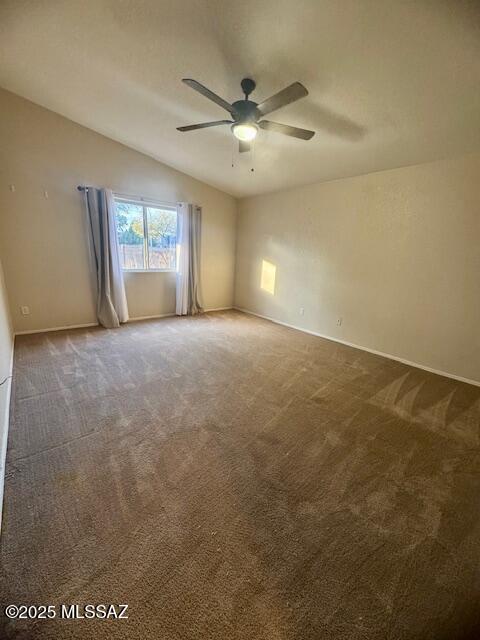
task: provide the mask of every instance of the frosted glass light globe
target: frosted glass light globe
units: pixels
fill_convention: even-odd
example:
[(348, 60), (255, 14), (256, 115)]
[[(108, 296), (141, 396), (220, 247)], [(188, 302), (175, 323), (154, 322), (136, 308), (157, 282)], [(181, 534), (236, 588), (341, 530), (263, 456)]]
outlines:
[(258, 130), (257, 126), (253, 124), (248, 123), (246, 124), (233, 124), (232, 129), (233, 133), (236, 138), (242, 141), (251, 141), (255, 139)]

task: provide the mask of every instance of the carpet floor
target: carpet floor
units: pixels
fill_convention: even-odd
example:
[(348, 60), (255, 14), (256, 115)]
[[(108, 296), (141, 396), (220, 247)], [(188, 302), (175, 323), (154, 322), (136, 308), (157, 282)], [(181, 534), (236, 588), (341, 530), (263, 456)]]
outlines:
[[(174, 318), (134, 323), (114, 331), (92, 328), (17, 337), (1, 548), (1, 601), (5, 604), (55, 605), (55, 619), (1, 621), (0, 637), (24, 639), (251, 640), (462, 640), (480, 638), (480, 389), (233, 311), (192, 318)], [(61, 604), (88, 604), (128, 604), (128, 620), (60, 619)]]

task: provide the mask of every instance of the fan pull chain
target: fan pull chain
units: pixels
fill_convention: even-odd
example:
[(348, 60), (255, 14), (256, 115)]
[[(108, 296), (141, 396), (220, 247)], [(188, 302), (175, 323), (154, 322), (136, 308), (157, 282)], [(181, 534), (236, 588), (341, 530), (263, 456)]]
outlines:
[(254, 173), (255, 169), (255, 153), (256, 139), (254, 139), (252, 145), (251, 144), (252, 152), (252, 161), (251, 172)]

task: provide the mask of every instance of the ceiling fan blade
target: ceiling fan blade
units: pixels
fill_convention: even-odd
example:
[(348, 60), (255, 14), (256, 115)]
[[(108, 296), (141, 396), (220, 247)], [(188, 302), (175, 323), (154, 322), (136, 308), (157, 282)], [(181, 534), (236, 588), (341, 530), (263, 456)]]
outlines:
[(183, 132), (211, 127), (227, 124), (230, 124), (234, 121), (228, 120), (218, 120), (220, 121), (215, 121), (191, 125), (179, 127), (176, 129)]
[(308, 95), (307, 89), (299, 82), (295, 82), (281, 91), (260, 103), (256, 106), (262, 115), (265, 115), (284, 106), (300, 99)]
[(182, 81), (190, 87), (217, 104), (232, 114), (234, 110), (232, 105), (211, 91), (203, 85), (195, 80), (191, 79), (183, 79)]
[(251, 150), (251, 145), (249, 142), (243, 141), (239, 141), (239, 151), (240, 153), (247, 152)]
[(261, 129), (272, 131), (283, 134), (293, 137), (298, 138), (305, 140), (310, 140), (315, 134), (315, 132), (308, 130), (287, 125), (266, 120), (261, 121), (257, 124)]

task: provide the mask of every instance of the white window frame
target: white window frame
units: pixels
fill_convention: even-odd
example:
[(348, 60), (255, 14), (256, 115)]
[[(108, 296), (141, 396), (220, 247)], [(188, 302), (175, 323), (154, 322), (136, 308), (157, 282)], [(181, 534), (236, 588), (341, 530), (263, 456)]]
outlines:
[(150, 207), (174, 212), (177, 216), (177, 209), (176, 205), (172, 203), (168, 203), (152, 199), (117, 193), (113, 193), (114, 201), (121, 203), (130, 204), (142, 207), (143, 217), (144, 241), (144, 249), (143, 253), (144, 261), (144, 267), (140, 269), (126, 269), (122, 267), (122, 271), (133, 273), (151, 273), (160, 272), (169, 273), (176, 272), (176, 263), (177, 257), (175, 257), (175, 268), (149, 268), (148, 222), (148, 218), (147, 209)]

